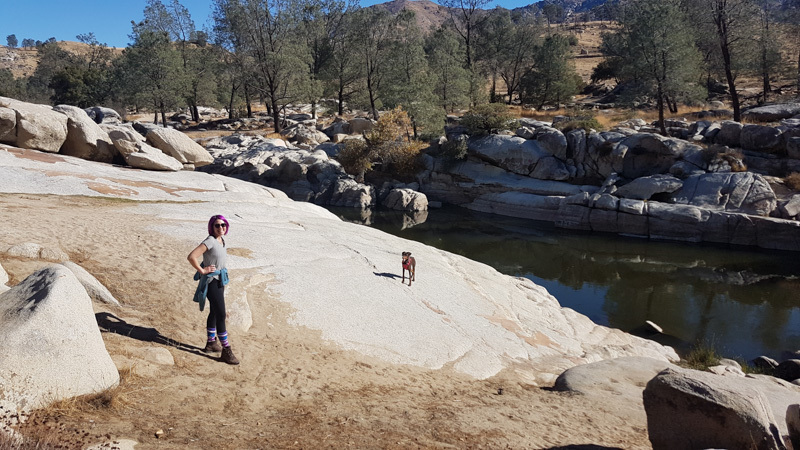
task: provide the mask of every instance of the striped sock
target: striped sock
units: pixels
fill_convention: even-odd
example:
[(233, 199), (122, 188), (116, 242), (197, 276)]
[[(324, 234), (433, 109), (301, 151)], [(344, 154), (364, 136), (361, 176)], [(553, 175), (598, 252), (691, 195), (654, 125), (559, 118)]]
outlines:
[(207, 328), (208, 343), (209, 342), (214, 342), (216, 339), (216, 328)]
[(229, 347), (230, 345), (228, 342), (228, 336), (227, 332), (223, 332), (225, 333), (220, 333), (218, 337), (219, 337), (220, 342), (223, 347)]

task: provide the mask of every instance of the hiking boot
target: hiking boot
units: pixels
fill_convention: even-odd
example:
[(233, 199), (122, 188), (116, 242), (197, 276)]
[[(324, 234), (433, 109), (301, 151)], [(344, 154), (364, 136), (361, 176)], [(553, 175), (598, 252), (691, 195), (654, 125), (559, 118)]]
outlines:
[(215, 341), (211, 341), (207, 342), (205, 347), (202, 351), (206, 353), (211, 353), (220, 352), (224, 349), (218, 339), (213, 340)]
[(230, 346), (222, 348), (221, 361), (231, 365), (238, 365), (240, 362), (234, 355)]

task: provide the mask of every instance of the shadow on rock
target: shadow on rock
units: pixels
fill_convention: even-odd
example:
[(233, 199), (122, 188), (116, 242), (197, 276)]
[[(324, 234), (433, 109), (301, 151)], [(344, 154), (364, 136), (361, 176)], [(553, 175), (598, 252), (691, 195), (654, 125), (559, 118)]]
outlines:
[(150, 342), (168, 346), (200, 356), (206, 357), (210, 359), (218, 359), (203, 352), (201, 348), (185, 344), (170, 338), (163, 335), (154, 328), (144, 327), (133, 325), (126, 322), (113, 314), (105, 312), (94, 314), (99, 327), (102, 332), (108, 332), (126, 336), (144, 342)]

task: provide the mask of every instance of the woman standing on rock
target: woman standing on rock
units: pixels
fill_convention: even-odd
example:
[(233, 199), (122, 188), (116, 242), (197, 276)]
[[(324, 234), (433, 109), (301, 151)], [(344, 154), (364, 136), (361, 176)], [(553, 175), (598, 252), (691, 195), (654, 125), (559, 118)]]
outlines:
[[(221, 215), (215, 215), (210, 218), (208, 225), (209, 236), (190, 253), (187, 259), (197, 272), (193, 279), (200, 280), (193, 300), (199, 303), (200, 311), (204, 309), (206, 297), (209, 302), (210, 311), (207, 321), (207, 342), (203, 351), (207, 353), (216, 352), (221, 352), (221, 360), (226, 363), (235, 365), (240, 363), (231, 350), (225, 323), (226, 313), (224, 294), (224, 288), (228, 283), (228, 276), (226, 266), (227, 251), (224, 236), (229, 232), (229, 222)], [(201, 265), (198, 260), (201, 255), (203, 259)]]

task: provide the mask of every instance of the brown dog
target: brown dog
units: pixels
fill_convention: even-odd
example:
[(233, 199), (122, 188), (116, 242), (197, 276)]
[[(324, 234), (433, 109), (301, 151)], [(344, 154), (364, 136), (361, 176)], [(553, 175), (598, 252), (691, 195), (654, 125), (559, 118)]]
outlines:
[(402, 252), (402, 262), (403, 276), (402, 281), (404, 284), (406, 269), (409, 273), (409, 286), (411, 286), (412, 281), (415, 281), (415, 264), (416, 266), (415, 258), (411, 256), (411, 252)]

